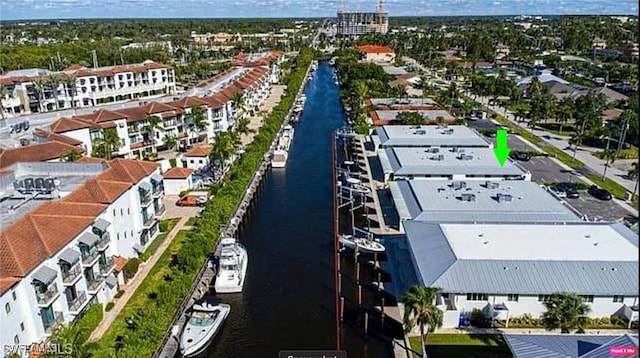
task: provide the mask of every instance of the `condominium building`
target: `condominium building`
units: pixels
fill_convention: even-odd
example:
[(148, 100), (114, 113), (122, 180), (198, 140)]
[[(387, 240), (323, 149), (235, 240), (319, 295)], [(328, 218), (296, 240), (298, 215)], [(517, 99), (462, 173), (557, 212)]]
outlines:
[(341, 36), (354, 37), (372, 33), (377, 33), (386, 34), (389, 28), (388, 21), (388, 13), (384, 11), (380, 8), (378, 12), (366, 12), (348, 11), (344, 8), (337, 12), (337, 35)]
[(4, 198), (0, 203), (0, 305), (3, 309), (0, 313), (0, 343), (4, 348), (16, 344), (29, 344), (42, 341), (62, 324), (72, 322), (94, 303), (107, 304), (117, 292), (119, 279), (114, 272), (114, 257), (125, 259), (139, 256), (158, 234), (158, 219), (164, 212), (163, 199), (163, 181), (157, 164), (120, 159), (109, 161), (86, 159), (79, 162), (58, 163), (38, 162), (18, 162), (4, 169), (0, 177), (0, 195)]
[(622, 224), (598, 223), (567, 223), (563, 225), (542, 224), (443, 224), (407, 220), (404, 224), (412, 263), (418, 285), (441, 288), (435, 304), (444, 312), (444, 328), (458, 327), (461, 317), (468, 317), (474, 309), (481, 309), (492, 321), (503, 321), (507, 328), (510, 318), (527, 314), (538, 318), (546, 309), (544, 304), (553, 293), (571, 292), (581, 295), (591, 309), (588, 316), (594, 318), (618, 315), (632, 321), (638, 321), (638, 236)]
[[(25, 114), (52, 111), (73, 108), (89, 107), (116, 102), (128, 101), (133, 99), (155, 97), (167, 94), (175, 93), (176, 89), (174, 69), (170, 66), (150, 61), (146, 61), (140, 64), (125, 65), (90, 68), (78, 65), (71, 66), (61, 71), (57, 72), (41, 69), (32, 69), (11, 71), (0, 77), (0, 85), (6, 88), (8, 93), (2, 100), (4, 115), (8, 117)], [(69, 86), (62, 81), (56, 85), (49, 83), (52, 76), (63, 77), (70, 76), (75, 79), (75, 86)]]

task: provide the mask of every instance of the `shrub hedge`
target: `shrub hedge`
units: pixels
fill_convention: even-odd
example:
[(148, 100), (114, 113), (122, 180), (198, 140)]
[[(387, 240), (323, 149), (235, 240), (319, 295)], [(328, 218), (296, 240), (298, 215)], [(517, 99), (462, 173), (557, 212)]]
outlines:
[(283, 81), (287, 86), (287, 91), (279, 103), (266, 118), (264, 124), (242, 157), (236, 161), (222, 183), (211, 188), (215, 195), (212, 200), (208, 201), (198, 220), (199, 224), (188, 232), (186, 239), (173, 241), (169, 249), (165, 251), (132, 298), (99, 342), (99, 348), (93, 352), (95, 357), (110, 357), (114, 355), (116, 345), (119, 350), (119, 356), (128, 357), (150, 357), (158, 347), (183, 299), (190, 290), (192, 283), (218, 238), (221, 230), (228, 221), (234, 211), (275, 136), (289, 109), (292, 105), (313, 57), (311, 49), (305, 49), (294, 61), (296, 70), (285, 75)]

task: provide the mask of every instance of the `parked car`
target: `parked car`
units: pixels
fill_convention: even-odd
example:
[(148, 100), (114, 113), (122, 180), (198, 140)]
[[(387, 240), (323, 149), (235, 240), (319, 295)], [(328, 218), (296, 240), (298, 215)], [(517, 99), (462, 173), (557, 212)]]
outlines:
[(177, 207), (178, 206), (203, 206), (207, 203), (207, 198), (203, 196), (187, 195), (186, 195), (182, 197), (176, 202)]
[(530, 161), (531, 159), (531, 155), (527, 153), (518, 151), (515, 151), (511, 153), (511, 158), (521, 161)]
[(566, 193), (566, 197), (569, 198), (579, 198), (579, 193), (575, 185), (576, 184), (564, 182), (562, 183), (557, 184), (557, 187), (564, 191)]
[(595, 185), (593, 185), (588, 189), (588, 193), (592, 195), (594, 197), (601, 200), (612, 200), (612, 196), (611, 193), (604, 189), (600, 188)]
[(557, 185), (553, 185), (548, 188), (550, 192), (551, 192), (555, 195), (560, 198), (566, 198), (567, 196), (566, 191), (562, 188)]

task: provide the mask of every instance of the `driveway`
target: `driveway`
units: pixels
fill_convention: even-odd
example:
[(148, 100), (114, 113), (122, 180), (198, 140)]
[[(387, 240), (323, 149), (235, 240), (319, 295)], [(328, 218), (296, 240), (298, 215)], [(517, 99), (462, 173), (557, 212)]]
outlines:
[(163, 201), (166, 208), (166, 212), (162, 218), (164, 219), (177, 218), (190, 217), (197, 216), (203, 207), (180, 207), (175, 204), (180, 197), (176, 195), (165, 195)]

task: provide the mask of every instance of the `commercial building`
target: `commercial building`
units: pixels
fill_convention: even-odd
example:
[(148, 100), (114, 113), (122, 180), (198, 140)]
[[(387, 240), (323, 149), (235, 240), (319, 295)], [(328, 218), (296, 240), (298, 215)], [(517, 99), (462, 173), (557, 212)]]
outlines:
[[(140, 64), (125, 65), (90, 68), (78, 65), (71, 66), (58, 73), (43, 69), (31, 69), (11, 71), (0, 77), (0, 84), (7, 89), (8, 95), (2, 99), (5, 116), (9, 117), (18, 115), (73, 108), (89, 107), (109, 103), (127, 101), (140, 98), (146, 98), (175, 93), (176, 87), (173, 67), (151, 61), (146, 61)], [(65, 75), (75, 79), (75, 86), (69, 86), (61, 80)], [(53, 76), (58, 76), (60, 81), (56, 86), (51, 84), (49, 80)]]
[(4, 307), (0, 315), (0, 344), (4, 347), (16, 344), (29, 344), (42, 341), (62, 324), (71, 322), (82, 315), (90, 305), (97, 302), (107, 304), (117, 292), (119, 279), (114, 272), (116, 256), (124, 259), (140, 256), (158, 234), (158, 219), (164, 214), (163, 197), (163, 181), (157, 165), (153, 163), (118, 159), (109, 162), (96, 159), (86, 159), (79, 162), (54, 163), (42, 162), (18, 162), (4, 169), (0, 177), (0, 242), (0, 306)]
[(561, 224), (582, 221), (582, 215), (574, 209), (558, 199), (534, 182), (517, 180), (511, 181), (474, 180), (462, 181), (440, 180), (402, 180), (389, 183), (392, 196), (400, 221), (413, 220), (437, 223), (552, 223)]
[(378, 11), (374, 12), (367, 12), (349, 11), (343, 8), (337, 12), (337, 35), (340, 36), (355, 37), (372, 33), (378, 33), (385, 34), (389, 31), (388, 18), (388, 13), (384, 11), (382, 1), (380, 1), (378, 7)]
[(531, 180), (531, 173), (515, 162), (508, 159), (503, 166), (499, 165), (492, 148), (440, 148), (436, 147), (428, 148), (386, 148), (378, 150), (378, 156), (383, 170), (385, 183), (394, 180), (418, 179), (423, 180), (448, 179), (459, 180)]
[(627, 334), (615, 336), (611, 335), (587, 335), (581, 334), (575, 335), (559, 334), (504, 334), (503, 336), (512, 353), (513, 358), (607, 358), (615, 356), (626, 356), (630, 357), (637, 356), (638, 348), (638, 336)]
[(427, 148), (431, 147), (448, 148), (456, 147), (463, 148), (492, 148), (493, 144), (485, 139), (474, 130), (468, 127), (459, 125), (443, 126), (417, 126), (395, 125), (389, 125), (385, 126), (380, 126), (375, 129), (376, 135), (372, 138), (377, 148)]
[(571, 292), (582, 296), (591, 309), (588, 317), (609, 317), (616, 314), (632, 321), (638, 321), (638, 236), (622, 224), (580, 223), (568, 223), (564, 225), (540, 224), (440, 224), (417, 221), (405, 221), (404, 225), (412, 263), (419, 285), (440, 288), (436, 304), (444, 313), (444, 328), (458, 327), (460, 316), (467, 316), (475, 309), (479, 309), (494, 321), (503, 321), (507, 327), (510, 318), (527, 314), (537, 318), (546, 310), (544, 303), (554, 293)]

